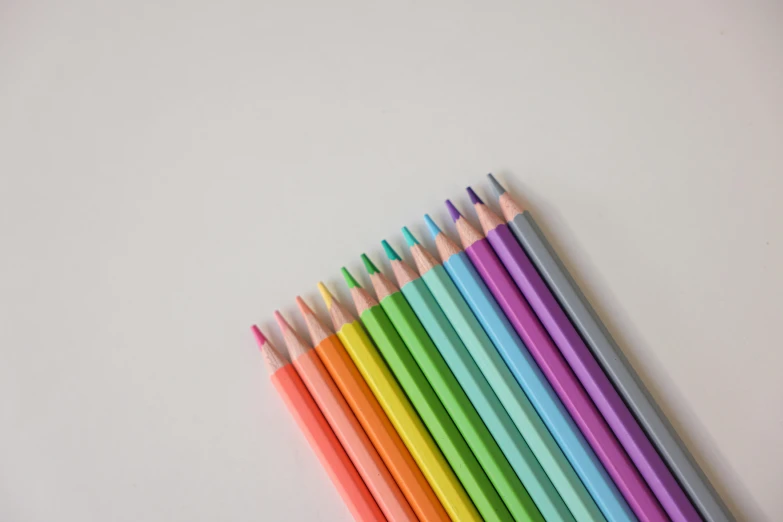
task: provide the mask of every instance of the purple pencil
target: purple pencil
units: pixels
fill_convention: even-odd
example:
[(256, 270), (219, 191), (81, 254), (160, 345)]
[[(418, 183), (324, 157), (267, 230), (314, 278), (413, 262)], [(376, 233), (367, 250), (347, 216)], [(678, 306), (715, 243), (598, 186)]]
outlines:
[(496, 255), (486, 238), (471, 225), (448, 200), (446, 204), (455, 224), (465, 251), (529, 351), (580, 429), (633, 511), (642, 522), (666, 522), (668, 518), (586, 393)]
[(663, 507), (674, 522), (688, 522), (701, 520), (696, 510), (592, 354), (518, 242), (506, 223), (483, 203), (472, 189), (467, 188), (469, 195), (487, 239), (568, 363)]

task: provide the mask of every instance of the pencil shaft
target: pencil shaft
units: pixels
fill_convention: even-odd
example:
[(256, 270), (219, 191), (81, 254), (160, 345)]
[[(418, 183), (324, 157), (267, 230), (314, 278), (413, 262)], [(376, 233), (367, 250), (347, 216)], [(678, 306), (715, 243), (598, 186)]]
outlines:
[(488, 232), (487, 238), (538, 317), (592, 400), (673, 522), (689, 522), (699, 519), (699, 515), (603, 371), (538, 273), (522, 247), (506, 224), (501, 224)]
[[(530, 449), (533, 462), (531, 473), (547, 495), (543, 495), (520, 476), (546, 520), (555, 520), (562, 506), (570, 509), (568, 518), (583, 521), (601, 521), (605, 519), (533, 407), (476, 317), (443, 266), (438, 265), (425, 273), (422, 278), (459, 336), (475, 364), (479, 368), (516, 430), (516, 435), (522, 438)], [(549, 507), (546, 502), (553, 494), (557, 499)], [(512, 459), (501, 443), (501, 448), (513, 464)]]
[(483, 520), (500, 521), (513, 520), (511, 516), (462, 436), (459, 432), (387, 315), (380, 305), (374, 305), (360, 314), (362, 322), (380, 350), (389, 366), (457, 476), (475, 505)]
[[(437, 503), (438, 499), (453, 520), (479, 521), (479, 517), (472, 503), (435, 443), (364, 330), (358, 320), (344, 325), (338, 330), (337, 334), (392, 424), (404, 443), (429, 484), (422, 484), (412, 471), (413, 478), (402, 481), (412, 489), (419, 483), (420, 492), (410, 490), (408, 498), (421, 520), (439, 520), (443, 518), (437, 506), (427, 507), (433, 503)], [(437, 498), (433, 500), (429, 493), (433, 491)]]
[(385, 522), (385, 518), (373, 497), (302, 381), (293, 367), (289, 364), (275, 372), (271, 377), (272, 382), (324, 467), (353, 516), (357, 522)]
[[(543, 520), (542, 515), (548, 520), (573, 520), (527, 445), (521, 437), (484, 377), (465, 348), (456, 332), (420, 277), (402, 286), (403, 299), (397, 299), (400, 304), (389, 302), (388, 306), (393, 310), (391, 318), (404, 340), (484, 470), (516, 520)], [(529, 494), (530, 486), (537, 495), (535, 504)], [(386, 304), (390, 296), (380, 302), (382, 306)], [(527, 485), (521, 484), (523, 476)]]
[(642, 521), (666, 521), (667, 517), (605, 422), (538, 320), (485, 238), (467, 247), (466, 252), (499, 303), (522, 340), (607, 470), (635, 514)]
[(414, 522), (416, 518), (405, 498), (392, 476), (318, 356), (316, 350), (308, 350), (294, 359), (293, 364), (326, 419), (384, 514), (389, 521), (397, 520)]
[(509, 222), (509, 227), (523, 246), (538, 270), (599, 362), (662, 456), (707, 522), (734, 522), (734, 518), (654, 401), (613, 339), (542, 232), (529, 212), (525, 211)]
[(401, 490), (413, 511), (409, 513), (410, 517), (436, 521), (447, 521), (448, 517), (438, 500), (382, 408), (336, 335), (332, 334), (317, 344), (315, 349), (361, 425)]
[[(635, 517), (620, 493), (531, 356), (465, 253), (460, 251), (445, 260), (444, 266), (494, 345), (497, 351), (552, 436), (582, 483), (609, 522), (632, 522)], [(591, 513), (588, 501), (582, 499), (578, 486), (574, 486), (573, 496), (563, 489), (574, 480), (565, 469), (563, 480), (554, 482), (578, 520), (589, 520), (588, 515), (580, 515), (579, 503), (588, 504), (583, 511)], [(558, 476), (556, 466), (566, 467), (558, 462), (549, 464), (546, 458), (538, 457), (553, 480)], [(537, 429), (524, 429), (523, 435), (536, 433)], [(556, 451), (552, 449), (553, 459), (558, 460)], [(489, 378), (490, 382), (498, 382), (498, 378)]]

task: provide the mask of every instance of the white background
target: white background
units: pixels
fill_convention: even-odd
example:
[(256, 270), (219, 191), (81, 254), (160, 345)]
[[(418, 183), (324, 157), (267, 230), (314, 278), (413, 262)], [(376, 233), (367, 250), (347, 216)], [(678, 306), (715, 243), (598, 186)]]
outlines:
[(485, 194), (484, 173), (492, 170), (531, 208), (667, 414), (741, 520), (779, 520), (783, 509), (782, 343), (783, 251), (783, 7), (776, 1), (595, 2), (467, 1), (412, 2), (218, 1), (4, 2), (0, 12), (0, 520), (11, 522), (71, 522), (347, 520), (348, 513), (270, 385), (248, 328), (255, 321), (268, 330), (275, 307), (294, 318), (297, 292), (323, 311), (314, 285), (321, 278), (344, 295), (338, 269), (346, 263), (357, 271), (362, 250), (378, 256), (380, 238), (401, 246), (399, 227), (408, 224), (423, 237), (421, 214), (431, 212), (445, 225), (442, 200), (453, 196), (466, 212), (464, 185), (473, 184)]

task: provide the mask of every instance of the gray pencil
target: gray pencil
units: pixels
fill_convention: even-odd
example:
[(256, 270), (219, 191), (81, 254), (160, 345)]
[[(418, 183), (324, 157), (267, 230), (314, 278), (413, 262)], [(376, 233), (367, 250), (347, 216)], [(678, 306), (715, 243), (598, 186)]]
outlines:
[(531, 214), (517, 205), (493, 176), (488, 174), (493, 191), (499, 200), (503, 215), (513, 233), (521, 244), (598, 361), (692, 501), (707, 522), (735, 522), (734, 518), (647, 391), (613, 339), (537, 225)]

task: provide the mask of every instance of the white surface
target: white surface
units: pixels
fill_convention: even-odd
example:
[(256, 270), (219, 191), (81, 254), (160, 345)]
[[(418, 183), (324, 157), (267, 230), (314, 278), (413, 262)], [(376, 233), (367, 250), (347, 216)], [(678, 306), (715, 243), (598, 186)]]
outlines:
[(0, 19), (0, 238), (0, 519), (8, 522), (346, 520), (348, 514), (267, 379), (247, 326), (257, 320), (266, 327), (276, 306), (292, 317), (297, 292), (322, 309), (314, 284), (321, 278), (342, 291), (338, 268), (368, 249), (377, 256), (383, 236), (400, 245), (399, 227), (407, 223), (420, 233), (424, 211), (443, 219), (442, 199), (453, 196), (466, 209), (463, 187), (470, 183), (484, 190), (483, 175), (491, 169), (526, 200), (663, 407), (741, 520), (780, 520), (783, 449), (781, 350), (783, 143), (783, 9), (778, 2), (666, 2), (644, 7), (623, 2), (395, 2), (262, 2), (5, 2)]

